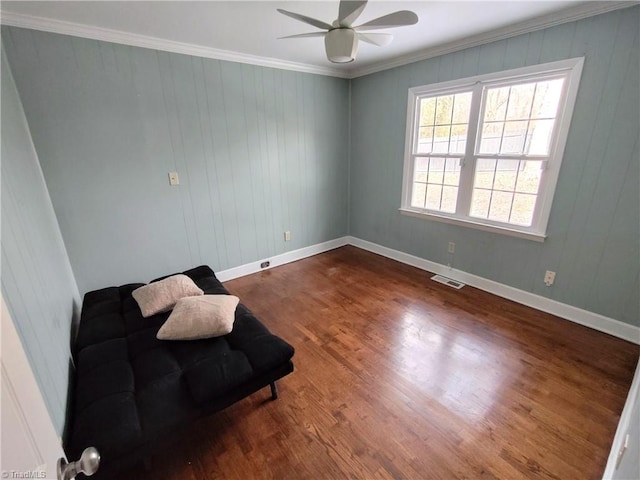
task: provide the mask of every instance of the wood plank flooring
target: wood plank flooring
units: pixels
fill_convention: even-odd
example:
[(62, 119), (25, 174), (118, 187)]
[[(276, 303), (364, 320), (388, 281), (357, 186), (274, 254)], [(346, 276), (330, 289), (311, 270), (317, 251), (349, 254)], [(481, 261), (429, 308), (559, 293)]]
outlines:
[(233, 479), (387, 479), (600, 479), (640, 351), (636, 345), (517, 304), (467, 286), (459, 291), (429, 280), (430, 274), (353, 247), (343, 248), (226, 283), (226, 287), (240, 298), (269, 328), (295, 346), (295, 372), (279, 382), (280, 399), (272, 403), (267, 388), (223, 411), (199, 422), (167, 454), (154, 457), (151, 470), (137, 469), (122, 477), (172, 480)]

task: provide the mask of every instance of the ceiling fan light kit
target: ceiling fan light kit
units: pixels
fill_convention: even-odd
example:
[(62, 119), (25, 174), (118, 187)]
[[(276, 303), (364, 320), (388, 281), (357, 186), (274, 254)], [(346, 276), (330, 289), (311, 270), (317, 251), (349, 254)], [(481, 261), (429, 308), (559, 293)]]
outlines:
[(347, 28), (340, 28), (329, 31), (325, 36), (325, 47), (328, 60), (334, 63), (348, 63), (354, 61), (356, 56), (358, 44), (358, 37), (353, 29)]
[(334, 63), (348, 63), (354, 61), (356, 57), (359, 40), (378, 46), (387, 46), (393, 38), (391, 34), (383, 33), (369, 33), (362, 30), (374, 30), (413, 25), (418, 22), (418, 16), (413, 12), (404, 10), (385, 15), (352, 28), (353, 22), (358, 18), (367, 4), (367, 0), (356, 1), (348, 0), (341, 0), (339, 7), (339, 17), (331, 24), (303, 15), (281, 9), (276, 9), (279, 13), (326, 31), (314, 32), (293, 35), (280, 38), (294, 38), (325, 37), (325, 49), (328, 60)]

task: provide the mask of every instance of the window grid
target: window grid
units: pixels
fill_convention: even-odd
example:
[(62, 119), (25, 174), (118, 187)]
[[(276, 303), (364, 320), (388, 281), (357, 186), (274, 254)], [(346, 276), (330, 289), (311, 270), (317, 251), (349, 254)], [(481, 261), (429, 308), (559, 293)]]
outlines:
[[(455, 213), (460, 171), (459, 164), (459, 158), (448, 158), (429, 156), (418, 156), (414, 161), (414, 167), (413, 192), (415, 193), (418, 188), (424, 188), (424, 196), (421, 192), (418, 198), (413, 194), (411, 204), (415, 207), (433, 210), (437, 210), (451, 213)], [(431, 202), (428, 202), (430, 192), (440, 191), (437, 194), (437, 207)], [(416, 164), (422, 159), (426, 160), (426, 170), (419, 170)], [(435, 169), (434, 165), (435, 161), (441, 161), (442, 169)], [(445, 192), (449, 192), (453, 199), (445, 198)], [(424, 181), (420, 179), (422, 172)], [(443, 207), (443, 200), (447, 202)], [(421, 201), (415, 201), (421, 199)]]
[[(530, 79), (522, 83), (510, 85), (486, 85), (483, 96), (483, 113), (481, 121), (481, 137), (475, 147), (476, 154), (483, 154), (488, 155), (518, 153), (524, 156), (528, 156), (531, 149), (536, 127), (551, 123), (549, 127), (550, 132), (555, 131), (560, 96), (557, 100), (553, 115), (540, 115), (540, 111), (534, 111), (535, 106), (543, 110), (545, 98), (548, 94), (552, 99), (555, 92), (562, 91), (566, 78), (556, 76), (543, 78)], [(514, 93), (515, 89), (521, 89), (531, 84), (531, 91), (526, 94), (528, 113), (523, 112), (518, 116), (510, 117), (510, 108), (512, 104), (512, 99), (522, 94)], [(506, 88), (506, 103), (503, 108), (498, 105), (499, 117), (490, 118), (487, 111), (487, 103), (492, 94), (500, 98), (501, 92)], [(517, 149), (505, 149), (505, 140), (511, 138), (516, 139), (521, 138), (520, 144)], [(515, 125), (519, 123), (524, 124), (521, 132), (510, 136), (506, 131), (508, 125)], [(498, 148), (489, 148), (484, 144), (499, 138)], [(491, 125), (501, 126), (499, 135), (491, 134)], [(550, 135), (546, 136), (545, 155), (548, 154)], [(546, 85), (546, 90), (538, 97), (540, 91), (540, 85)], [(541, 155), (535, 151), (533, 155)]]
[(411, 207), (454, 214), (456, 210), (460, 175), (460, 164), (467, 146), (467, 137), (470, 105), (472, 92), (467, 89), (461, 91), (448, 93), (444, 95), (416, 97), (416, 134), (412, 149), (412, 183), (410, 203)]
[[(539, 240), (543, 239), (550, 212), (551, 204), (583, 64), (582, 57), (536, 66), (526, 67), (422, 87), (409, 89), (409, 102), (402, 211), (431, 217), (437, 220), (467, 225)], [(455, 111), (461, 94), (469, 94), (463, 101), (467, 122), (462, 125), (460, 112)], [(456, 175), (449, 175), (452, 162), (458, 162)], [(453, 189), (456, 194), (454, 203), (446, 199)], [(477, 204), (478, 194), (483, 195), (483, 204)], [(463, 139), (466, 146), (462, 151), (458, 139)], [(412, 192), (419, 189), (418, 199)]]
[[(436, 153), (440, 155), (449, 154), (462, 154), (466, 148), (469, 119), (469, 108), (460, 112), (455, 111), (460, 96), (472, 95), (469, 89), (461, 91), (449, 93), (445, 95), (418, 97), (416, 102), (417, 108), (417, 132), (412, 149), (413, 155), (420, 155), (424, 156)], [(451, 104), (448, 114), (448, 119), (437, 120), (440, 106), (447, 98), (451, 98)], [(433, 113), (423, 122), (423, 108), (429, 100), (434, 100)], [(452, 134), (457, 127), (463, 127), (465, 132), (463, 136)], [(446, 137), (438, 137), (438, 128), (447, 128)], [(465, 122), (455, 121), (456, 113), (461, 113), (466, 120)], [(431, 140), (426, 142), (422, 140), (425, 133), (425, 138)], [(441, 144), (445, 148), (438, 148)]]
[[(499, 159), (494, 159), (494, 165), (491, 174), (491, 179), (490, 186), (476, 185), (480, 170), (476, 170), (476, 180), (474, 183), (473, 196), (477, 199), (478, 193), (481, 192), (487, 193), (489, 197), (489, 202), (487, 206), (485, 215), (480, 214), (478, 210), (471, 209), (470, 215), (476, 218), (480, 218), (501, 221), (491, 216), (493, 203), (496, 197), (495, 193), (500, 194), (506, 194), (510, 195), (509, 209), (505, 219), (510, 223), (523, 226), (531, 226), (532, 215), (525, 216), (521, 215), (519, 217), (514, 214), (514, 206), (519, 198), (527, 197), (536, 198), (539, 186), (539, 178), (534, 188), (528, 191), (519, 187), (520, 184), (521, 174), (525, 169), (527, 162), (523, 160), (518, 160), (514, 170), (515, 174), (512, 182), (513, 188), (502, 187), (496, 183), (498, 173)], [(527, 220), (522, 220), (522, 218), (527, 218)]]

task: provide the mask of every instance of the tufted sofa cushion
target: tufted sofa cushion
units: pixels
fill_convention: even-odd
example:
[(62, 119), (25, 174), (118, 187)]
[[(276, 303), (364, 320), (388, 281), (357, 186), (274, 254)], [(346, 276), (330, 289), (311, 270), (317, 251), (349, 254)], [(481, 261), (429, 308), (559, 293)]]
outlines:
[[(140, 460), (154, 442), (203, 414), (218, 410), (282, 377), (294, 370), (291, 361), (294, 351), (290, 345), (274, 335), (242, 304), (237, 306), (233, 331), (226, 336), (192, 341), (163, 341), (156, 338), (157, 332), (171, 312), (167, 312), (145, 318), (130, 293), (143, 284), (131, 284), (89, 292), (85, 296), (76, 346), (76, 381), (73, 410), (74, 418), (66, 450), (70, 458), (76, 459), (85, 447), (96, 446), (103, 457), (98, 475), (127, 462), (119, 460)], [(206, 294), (228, 294), (209, 267), (201, 266), (185, 272)]]

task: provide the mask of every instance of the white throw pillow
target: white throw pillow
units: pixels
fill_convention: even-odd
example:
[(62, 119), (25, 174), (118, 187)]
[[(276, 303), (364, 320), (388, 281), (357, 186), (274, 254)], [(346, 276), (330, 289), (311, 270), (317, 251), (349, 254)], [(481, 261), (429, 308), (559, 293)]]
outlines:
[(235, 315), (235, 309), (239, 302), (238, 297), (230, 295), (202, 295), (204, 296), (182, 298), (176, 304), (172, 313), (157, 333), (157, 338), (163, 340), (193, 340), (221, 336), (232, 332)]
[(205, 293), (187, 275), (179, 274), (148, 284), (132, 291), (132, 295), (138, 304), (145, 318), (153, 315), (171, 310), (179, 299), (186, 297), (197, 296), (201, 296)]

